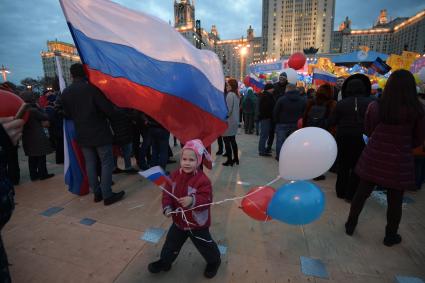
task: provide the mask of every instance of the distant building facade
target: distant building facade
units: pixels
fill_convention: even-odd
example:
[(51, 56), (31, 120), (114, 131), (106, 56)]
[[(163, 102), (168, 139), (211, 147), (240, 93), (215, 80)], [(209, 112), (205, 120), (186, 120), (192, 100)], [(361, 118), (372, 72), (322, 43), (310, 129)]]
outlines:
[(81, 62), (76, 49), (75, 46), (69, 43), (62, 42), (55, 40), (57, 41), (47, 41), (47, 51), (42, 51), (41, 53), (42, 65), (43, 63), (44, 76), (50, 78), (54, 78), (58, 76), (57, 66), (56, 65), (55, 56), (58, 56), (61, 64), (62, 71), (66, 85), (71, 84), (72, 80), (70, 73), (70, 66), (75, 63), (79, 63)]
[(410, 18), (406, 17), (401, 17), (388, 21), (387, 11), (382, 9), (379, 16), (373, 27), (369, 29), (351, 29), (351, 22), (347, 17), (344, 22), (340, 26), (338, 31), (334, 31), (332, 35), (331, 52), (338, 53), (352, 52), (357, 50), (361, 46), (367, 46), (371, 50), (387, 54), (400, 54), (403, 50), (417, 52), (421, 54), (425, 52), (425, 10), (419, 12)]
[(320, 53), (324, 53), (329, 52), (332, 33), (334, 24), (335, 6), (335, 0), (263, 0), (262, 15), (262, 34), (263, 40), (262, 44), (264, 59), (279, 59), (283, 56), (290, 55), (295, 52), (302, 52), (304, 49), (312, 47), (318, 48)]
[(205, 31), (200, 25), (200, 21), (195, 19), (195, 10), (194, 1), (186, 0), (174, 0), (174, 27), (179, 32), (193, 45), (198, 48), (211, 50), (215, 52), (221, 60), (223, 67), (224, 75), (233, 77), (239, 79), (246, 75), (247, 67), (252, 61), (259, 61), (262, 57), (262, 37), (254, 37), (254, 31), (251, 26), (248, 28), (246, 36), (239, 39), (221, 40), (216, 26), (213, 25), (210, 32)]

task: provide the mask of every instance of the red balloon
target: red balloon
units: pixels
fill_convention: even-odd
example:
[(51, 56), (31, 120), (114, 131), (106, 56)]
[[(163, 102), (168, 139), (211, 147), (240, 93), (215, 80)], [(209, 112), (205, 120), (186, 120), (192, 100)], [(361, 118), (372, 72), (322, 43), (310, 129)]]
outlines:
[(241, 203), (241, 208), (247, 215), (256, 220), (263, 221), (267, 221), (271, 220), (271, 217), (267, 215), (267, 209), (270, 202), (275, 192), (274, 188), (267, 186), (262, 186), (260, 187), (255, 187), (250, 190), (247, 194), (243, 199)]
[[(24, 102), (19, 96), (14, 94), (14, 93), (4, 90), (0, 89), (0, 117), (6, 117), (15, 116), (20, 107)], [(26, 122), (28, 119), (29, 114), (27, 113), (26, 113), (23, 118)]]
[(298, 52), (293, 54), (289, 57), (288, 64), (289, 67), (295, 69), (293, 70), (298, 70), (302, 68), (305, 64), (306, 60), (306, 58), (304, 54), (300, 52)]

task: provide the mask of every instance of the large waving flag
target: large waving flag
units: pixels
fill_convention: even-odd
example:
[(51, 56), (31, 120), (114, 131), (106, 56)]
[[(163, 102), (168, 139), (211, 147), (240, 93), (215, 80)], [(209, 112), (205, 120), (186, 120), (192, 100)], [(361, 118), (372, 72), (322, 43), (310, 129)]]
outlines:
[(76, 134), (73, 121), (64, 119), (64, 172), (65, 182), (68, 186), (68, 190), (72, 193), (80, 196), (88, 194), (89, 190), (88, 177), (86, 172), (85, 161), (84, 157), (80, 148), (76, 141)]
[(90, 82), (99, 87), (112, 102), (121, 107), (129, 107), (143, 111), (159, 122), (183, 142), (198, 137), (208, 146), (227, 128), (226, 119), (227, 111), (223, 95), (224, 81), (221, 63), (216, 54), (210, 51), (196, 49), (172, 27), (164, 21), (144, 13), (131, 10), (107, 0), (60, 0), (69, 27), (83, 63), (88, 73)]
[[(89, 193), (88, 177), (86, 172), (85, 161), (84, 157), (80, 148), (76, 141), (76, 134), (73, 121), (64, 119), (63, 121), (64, 159), (64, 176), (65, 182), (68, 186), (68, 190), (72, 193), (81, 196)], [(55, 55), (55, 60), (58, 73), (60, 91), (62, 92), (65, 87), (65, 82), (63, 76), (61, 63), (59, 57)]]

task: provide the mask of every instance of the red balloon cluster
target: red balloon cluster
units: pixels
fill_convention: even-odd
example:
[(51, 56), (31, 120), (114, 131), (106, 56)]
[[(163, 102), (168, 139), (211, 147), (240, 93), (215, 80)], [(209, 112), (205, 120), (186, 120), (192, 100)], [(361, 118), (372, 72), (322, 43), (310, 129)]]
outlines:
[(298, 52), (291, 55), (288, 60), (288, 66), (293, 69), (296, 70), (302, 69), (306, 62), (306, 58), (304, 54), (300, 52)]
[[(4, 90), (0, 89), (0, 117), (6, 117), (15, 116), (20, 107), (24, 102), (20, 97), (11, 92)], [(26, 113), (23, 118), (26, 122), (28, 118), (28, 113)]]
[(271, 187), (265, 186), (263, 187), (255, 187), (251, 189), (243, 199), (241, 203), (241, 208), (247, 215), (256, 220), (263, 221), (267, 221), (271, 220), (271, 217), (267, 215), (267, 210), (269, 203), (273, 197), (275, 193), (275, 189)]

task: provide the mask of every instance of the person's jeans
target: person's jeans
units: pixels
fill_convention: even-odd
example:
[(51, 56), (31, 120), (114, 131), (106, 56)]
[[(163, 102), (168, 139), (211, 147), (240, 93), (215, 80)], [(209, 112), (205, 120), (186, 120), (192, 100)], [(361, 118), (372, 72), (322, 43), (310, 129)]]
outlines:
[[(112, 183), (112, 172), (114, 168), (113, 154), (112, 149), (112, 144), (96, 147), (81, 147), (85, 159), (89, 185), (91, 189), (94, 194), (98, 194), (101, 192), (104, 199), (106, 199), (112, 196), (112, 191), (111, 187)], [(100, 182), (99, 184), (97, 169), (97, 161), (99, 157), (101, 165), (101, 173)]]
[(254, 125), (254, 118), (255, 114), (253, 113), (244, 113), (245, 132), (246, 133), (253, 133)]
[[(125, 169), (132, 169), (131, 158), (133, 148), (132, 147), (132, 143), (127, 143), (129, 144), (121, 145), (120, 148), (123, 156), (125, 167)], [(114, 156), (114, 165), (116, 169), (117, 167), (117, 156)]]
[(142, 133), (143, 140), (141, 145), (140, 152), (139, 163), (140, 169), (145, 170), (149, 169), (150, 157), (150, 150), (152, 143), (152, 137), (149, 131), (149, 129), (145, 129)]
[(289, 135), (296, 130), (297, 126), (295, 123), (293, 124), (276, 124), (275, 133), (276, 131), (276, 158), (279, 159), (280, 153), (281, 148), (284, 142)]
[(152, 166), (156, 166), (158, 165), (164, 169), (165, 170), (168, 159), (168, 150), (170, 133), (166, 130), (162, 128), (157, 128), (153, 127), (148, 130), (152, 138)]
[(42, 156), (28, 156), (28, 161), (30, 176), (31, 180), (36, 180), (36, 179), (44, 177), (48, 175), (48, 173), (46, 165), (46, 156), (44, 155)]
[(271, 119), (263, 119), (265, 120), (260, 120), (260, 133), (259, 144), (258, 149), (260, 154), (265, 154), (266, 152), (266, 143), (269, 137), (270, 128), (271, 124)]
[(416, 189), (421, 189), (421, 187), (425, 180), (425, 157), (418, 157), (416, 158), (415, 159), (415, 169), (416, 185)]

